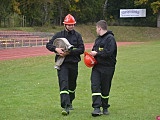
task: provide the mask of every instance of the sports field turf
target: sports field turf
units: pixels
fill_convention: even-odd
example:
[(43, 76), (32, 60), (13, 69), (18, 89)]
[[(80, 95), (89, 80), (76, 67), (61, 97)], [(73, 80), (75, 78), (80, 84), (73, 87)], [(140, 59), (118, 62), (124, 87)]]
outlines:
[(54, 64), (54, 55), (13, 60), (4, 61), (0, 61), (0, 67), (1, 65), (0, 74), (0, 120), (91, 120), (89, 119), (104, 120), (155, 120), (156, 116), (160, 115), (160, 74), (159, 76), (160, 68), (160, 42), (148, 42), (143, 44), (127, 46), (122, 46), (118, 48), (118, 52), (117, 61), (116, 71), (114, 76), (110, 96), (110, 101), (111, 106), (109, 109), (111, 115), (105, 116), (101, 116), (94, 119), (91, 115), (92, 110), (91, 105), (90, 75), (91, 69), (86, 67), (83, 62), (83, 54), (82, 56), (82, 60), (79, 65), (79, 70), (78, 83), (76, 95), (76, 98), (73, 104), (75, 110), (71, 111), (69, 116), (62, 116), (61, 111), (59, 97), (59, 91), (57, 78), (56, 74), (56, 70), (53, 68)]

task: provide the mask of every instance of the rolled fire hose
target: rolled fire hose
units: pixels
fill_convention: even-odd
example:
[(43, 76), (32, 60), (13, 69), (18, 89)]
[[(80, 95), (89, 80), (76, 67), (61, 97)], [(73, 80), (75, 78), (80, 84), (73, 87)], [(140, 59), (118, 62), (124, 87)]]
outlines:
[[(70, 44), (66, 38), (56, 38), (53, 43), (54, 46), (56, 46), (56, 48), (63, 48), (64, 50), (65, 51), (69, 51), (72, 47), (73, 49), (73, 45)], [(59, 56), (56, 61), (55, 63), (55, 67), (53, 68), (60, 70), (60, 67), (63, 62), (65, 58), (66, 57)]]

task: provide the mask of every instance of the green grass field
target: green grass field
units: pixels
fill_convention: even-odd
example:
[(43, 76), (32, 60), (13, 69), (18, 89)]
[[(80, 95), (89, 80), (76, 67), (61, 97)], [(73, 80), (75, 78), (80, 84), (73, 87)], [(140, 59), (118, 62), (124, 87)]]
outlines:
[(110, 96), (110, 101), (111, 106), (109, 109), (111, 115), (105, 116), (101, 116), (94, 119), (91, 115), (92, 110), (91, 105), (90, 75), (91, 69), (86, 67), (83, 62), (83, 54), (82, 56), (82, 60), (79, 64), (79, 70), (78, 83), (76, 95), (76, 98), (73, 104), (75, 110), (71, 111), (69, 116), (62, 116), (60, 104), (58, 83), (56, 74), (56, 70), (53, 68), (54, 64), (54, 55), (13, 60), (1, 61), (0, 62), (1, 69), (0, 70), (0, 120), (91, 120), (89, 119), (104, 120), (155, 120), (156, 116), (160, 114), (160, 74), (159, 76), (160, 68), (160, 52), (160, 41), (154, 42), (148, 42), (143, 44), (127, 46), (118, 47), (118, 52), (116, 70), (113, 80)]

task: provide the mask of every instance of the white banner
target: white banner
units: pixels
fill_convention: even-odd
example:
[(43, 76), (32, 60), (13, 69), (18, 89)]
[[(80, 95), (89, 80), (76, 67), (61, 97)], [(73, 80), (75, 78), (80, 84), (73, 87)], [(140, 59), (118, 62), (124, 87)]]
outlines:
[(120, 18), (133, 17), (146, 17), (146, 9), (120, 9)]

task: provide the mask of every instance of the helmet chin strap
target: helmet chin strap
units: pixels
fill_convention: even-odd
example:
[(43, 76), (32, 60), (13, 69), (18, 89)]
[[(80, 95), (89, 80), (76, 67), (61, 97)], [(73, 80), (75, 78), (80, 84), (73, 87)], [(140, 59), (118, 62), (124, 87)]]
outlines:
[(71, 30), (67, 29), (66, 25), (65, 24), (65, 29), (69, 32)]

